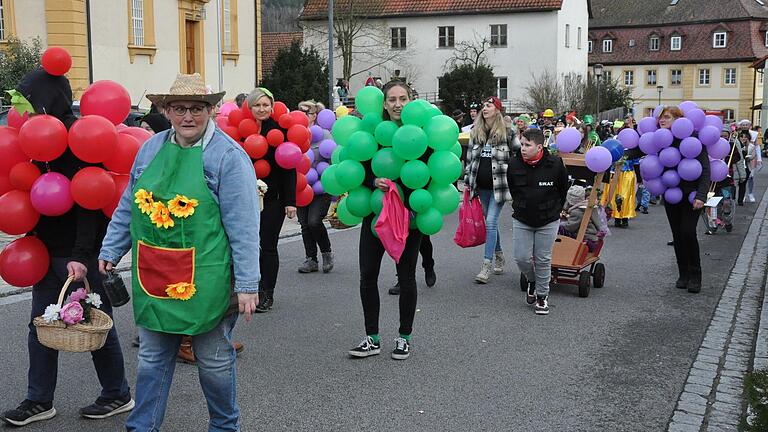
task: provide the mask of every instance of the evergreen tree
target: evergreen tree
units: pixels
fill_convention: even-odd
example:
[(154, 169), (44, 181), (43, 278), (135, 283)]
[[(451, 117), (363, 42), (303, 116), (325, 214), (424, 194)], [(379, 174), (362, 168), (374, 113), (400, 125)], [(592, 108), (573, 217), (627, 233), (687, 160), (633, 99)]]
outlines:
[(0, 55), (0, 88), (2, 105), (10, 104), (10, 98), (5, 91), (13, 89), (27, 73), (37, 68), (40, 64), (40, 60), (42, 52), (42, 46), (38, 37), (27, 43), (12, 36), (8, 38), (7, 45), (4, 55)]
[(312, 99), (319, 102), (323, 102), (326, 106), (333, 106), (327, 102), (328, 92), (328, 70), (326, 61), (322, 58), (314, 47), (302, 49), (298, 41), (294, 41), (290, 47), (279, 51), (271, 70), (264, 78), (261, 85), (272, 91), (277, 99), (283, 102), (292, 110), (296, 110), (299, 102)]
[(485, 98), (496, 93), (496, 79), (494, 75), (492, 67), (484, 64), (475, 65), (468, 63), (453, 66), (449, 71), (439, 78), (439, 96), (443, 104), (443, 108), (445, 112), (450, 112), (455, 109), (461, 109), (466, 112), (468, 105), (472, 102), (480, 102)]

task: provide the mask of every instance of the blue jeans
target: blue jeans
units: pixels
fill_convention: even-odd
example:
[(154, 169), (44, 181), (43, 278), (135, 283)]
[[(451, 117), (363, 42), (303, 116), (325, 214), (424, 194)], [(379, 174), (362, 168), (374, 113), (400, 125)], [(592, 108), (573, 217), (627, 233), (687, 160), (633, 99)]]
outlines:
[(636, 206), (647, 209), (651, 198), (650, 193), (641, 183), (638, 187), (636, 198)]
[(499, 203), (495, 200), (493, 190), (489, 189), (484, 189), (478, 188), (476, 191), (480, 199), (485, 217), (486, 231), (486, 240), (484, 254), (484, 259), (488, 260), (492, 260), (495, 252), (502, 252), (500, 236), (498, 230), (498, 219), (505, 202)]
[[(236, 398), (236, 353), (231, 344), (232, 334), (238, 315), (234, 314), (223, 318), (219, 325), (209, 332), (192, 337), (194, 353), (196, 358), (200, 383), (207, 402), (210, 419), (208, 431), (239, 431), (239, 421), (240, 413)], [(182, 335), (157, 332), (138, 327), (140, 342), (136, 389), (136, 405), (126, 422), (127, 431), (146, 432), (155, 432), (159, 431), (163, 421), (176, 363), (176, 358)]]
[[(42, 314), (47, 306), (57, 302), (60, 291), (69, 275), (66, 266), (69, 258), (52, 257), (48, 272), (42, 280), (33, 286), (31, 318), (29, 323), (28, 345), (29, 363), (27, 399), (42, 402), (53, 402), (57, 381), (58, 351), (42, 346), (38, 340), (36, 328), (32, 323), (31, 319)], [(104, 347), (90, 353), (102, 389), (100, 397), (112, 399), (130, 397), (130, 390), (125, 377), (123, 356), (116, 329), (114, 326), (109, 332)], [(98, 265), (95, 259), (88, 264), (88, 277), (92, 291), (100, 295), (103, 303), (100, 309), (112, 317), (112, 307), (104, 290), (101, 275), (98, 271)], [(82, 283), (74, 283), (70, 285), (70, 292), (82, 286)]]
[(558, 235), (559, 221), (555, 221), (540, 227), (532, 227), (513, 218), (513, 240), (514, 258), (521, 273), (525, 275), (528, 280), (536, 282), (536, 296), (545, 297), (549, 295), (549, 286), (551, 278), (551, 264), (552, 250)]

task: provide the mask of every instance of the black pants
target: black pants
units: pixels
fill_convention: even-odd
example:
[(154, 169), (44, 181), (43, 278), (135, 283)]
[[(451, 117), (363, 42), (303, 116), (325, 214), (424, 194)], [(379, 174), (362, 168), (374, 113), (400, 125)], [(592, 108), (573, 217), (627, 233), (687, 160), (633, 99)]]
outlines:
[(701, 280), (701, 268), (699, 247), (696, 230), (701, 210), (694, 210), (686, 199), (677, 204), (664, 203), (667, 217), (672, 233), (674, 243), (674, 247), (679, 273), (682, 278), (687, 279)]
[(261, 277), (260, 288), (266, 295), (271, 296), (275, 288), (279, 269), (278, 241), (280, 233), (285, 217), (285, 206), (277, 199), (265, 200), (263, 209), (261, 213), (260, 228), (260, 265)]
[[(369, 215), (362, 220), (359, 248), (360, 282), (360, 292), (364, 315), (366, 335), (378, 334), (380, 303), (378, 287), (378, 279), (382, 260), (385, 250), (379, 239), (374, 236), (370, 228), (374, 215)], [(409, 230), (404, 250), (399, 262), (396, 267), (401, 290), (399, 298), (400, 324), (399, 333), (410, 336), (416, 309), (417, 295), (415, 273), (419, 250), (422, 243), (422, 234), (417, 230)]]
[(433, 246), (431, 242), (430, 236), (424, 235), (422, 233), (422, 238), (419, 250), (422, 260), (422, 267), (425, 269), (430, 269), (434, 267), (435, 262), (433, 256)]
[(739, 205), (743, 205), (745, 199), (747, 188), (747, 184), (748, 180), (744, 180), (744, 181), (738, 183), (738, 188), (737, 201)]
[(320, 252), (324, 253), (331, 252), (331, 246), (328, 234), (325, 226), (323, 220), (327, 213), (331, 202), (331, 197), (326, 194), (316, 196), (309, 206), (298, 208), (297, 213), (299, 222), (301, 226), (301, 232), (307, 258), (313, 258), (317, 262), (317, 250), (319, 245)]

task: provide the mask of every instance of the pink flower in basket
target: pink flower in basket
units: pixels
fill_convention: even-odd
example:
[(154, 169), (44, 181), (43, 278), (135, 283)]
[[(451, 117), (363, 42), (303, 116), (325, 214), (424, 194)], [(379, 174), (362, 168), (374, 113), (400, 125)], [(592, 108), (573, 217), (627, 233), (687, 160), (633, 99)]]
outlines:
[(74, 301), (69, 303), (68, 303), (62, 307), (60, 312), (61, 320), (65, 323), (70, 325), (80, 323), (83, 319), (83, 309), (79, 302)]
[(73, 302), (78, 302), (87, 298), (87, 293), (85, 289), (83, 288), (79, 288), (79, 289), (73, 292), (70, 296), (70, 301)]

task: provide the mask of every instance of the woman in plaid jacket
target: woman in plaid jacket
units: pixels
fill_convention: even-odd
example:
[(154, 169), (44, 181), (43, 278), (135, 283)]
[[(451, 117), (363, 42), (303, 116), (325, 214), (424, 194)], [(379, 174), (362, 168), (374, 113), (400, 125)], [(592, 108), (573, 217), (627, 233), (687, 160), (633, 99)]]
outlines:
[(487, 283), (492, 272), (500, 275), (503, 271), (505, 262), (498, 230), (498, 219), (505, 202), (512, 200), (507, 181), (507, 168), (514, 141), (514, 133), (508, 129), (503, 120), (503, 109), (499, 98), (491, 96), (484, 101), (481, 113), (476, 119), (471, 132), (465, 169), (464, 185), (470, 189), (470, 197), (479, 196), (484, 212), (486, 227), (486, 240), (482, 268), (474, 280), (478, 283)]

